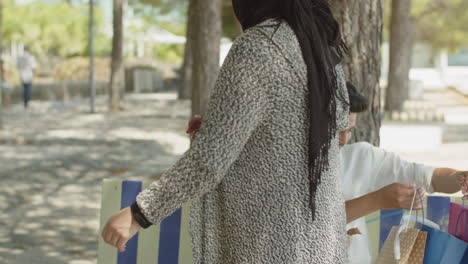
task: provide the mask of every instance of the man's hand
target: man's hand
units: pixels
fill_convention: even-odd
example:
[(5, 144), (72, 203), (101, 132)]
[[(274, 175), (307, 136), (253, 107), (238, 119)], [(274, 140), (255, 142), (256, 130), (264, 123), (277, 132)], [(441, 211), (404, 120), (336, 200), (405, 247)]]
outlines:
[(414, 186), (415, 185), (411, 185), (394, 183), (383, 188), (375, 192), (376, 201), (380, 209), (411, 209), (411, 204), (412, 204), (415, 191), (419, 191), (414, 202), (413, 210), (418, 210), (422, 209), (422, 205), (421, 200), (423, 200), (426, 195), (424, 189), (420, 188), (416, 190)]
[(104, 241), (108, 244), (117, 248), (120, 252), (124, 252), (126, 244), (132, 237), (138, 233), (141, 227), (133, 218), (130, 207), (128, 207), (116, 213), (109, 219), (102, 232), (102, 237)]
[(468, 200), (468, 171), (456, 171), (450, 176), (458, 183), (463, 194), (464, 195), (463, 200)]

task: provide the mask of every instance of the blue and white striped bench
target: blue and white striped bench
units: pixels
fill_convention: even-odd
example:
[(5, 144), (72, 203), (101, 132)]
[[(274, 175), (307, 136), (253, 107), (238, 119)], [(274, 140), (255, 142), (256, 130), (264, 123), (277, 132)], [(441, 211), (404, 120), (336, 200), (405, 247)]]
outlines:
[[(104, 243), (101, 237), (99, 238), (98, 253), (98, 264), (189, 264), (193, 263), (190, 238), (188, 231), (188, 225), (190, 206), (186, 205), (164, 220), (160, 225), (156, 225), (142, 231), (128, 242), (126, 247), (126, 251), (122, 253), (118, 253), (116, 249)], [(101, 217), (100, 215), (100, 235), (103, 227), (112, 214), (130, 205), (134, 202), (138, 193), (149, 187), (150, 182), (123, 181), (121, 180), (104, 180), (102, 188)]]

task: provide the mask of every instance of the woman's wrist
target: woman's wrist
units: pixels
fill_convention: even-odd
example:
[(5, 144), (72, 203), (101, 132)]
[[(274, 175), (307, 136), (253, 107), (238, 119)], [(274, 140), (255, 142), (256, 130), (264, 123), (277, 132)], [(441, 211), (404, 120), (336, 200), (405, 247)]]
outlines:
[(131, 211), (133, 218), (141, 227), (145, 229), (151, 226), (152, 224), (153, 223), (149, 222), (141, 211), (137, 203), (138, 202), (136, 202), (131, 205)]

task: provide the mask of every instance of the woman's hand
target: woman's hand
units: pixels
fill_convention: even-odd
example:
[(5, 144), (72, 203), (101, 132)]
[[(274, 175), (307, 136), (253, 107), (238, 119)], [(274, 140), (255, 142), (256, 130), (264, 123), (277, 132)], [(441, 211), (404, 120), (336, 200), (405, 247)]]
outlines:
[(414, 201), (413, 210), (419, 210), (423, 208), (421, 201), (425, 198), (426, 194), (422, 188), (416, 189), (414, 185), (411, 185), (394, 183), (383, 188), (375, 192), (376, 201), (379, 205), (380, 209), (388, 209), (386, 210), (395, 209), (405, 209), (410, 210), (412, 204), (415, 191), (419, 191)]
[(120, 252), (124, 252), (126, 243), (135, 235), (138, 233), (141, 227), (133, 218), (130, 207), (128, 207), (118, 212), (111, 216), (104, 228), (102, 232), (102, 237), (104, 241), (108, 244), (117, 248)]
[(194, 140), (195, 140), (196, 135), (200, 129), (203, 121), (203, 116), (195, 115), (189, 122), (189, 124), (186, 133), (191, 135), (191, 139)]

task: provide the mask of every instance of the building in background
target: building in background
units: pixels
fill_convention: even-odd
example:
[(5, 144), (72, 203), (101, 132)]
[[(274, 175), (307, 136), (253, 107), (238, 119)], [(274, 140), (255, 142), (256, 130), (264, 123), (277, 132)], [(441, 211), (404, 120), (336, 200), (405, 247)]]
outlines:
[[(410, 82), (411, 82), (409, 94), (410, 99), (416, 100), (421, 98), (424, 90), (441, 90), (449, 87), (456, 89), (460, 92), (468, 96), (468, 47), (461, 47), (458, 52), (451, 54), (447, 51), (438, 51), (430, 46), (422, 43), (418, 43), (413, 47), (412, 66), (410, 73)], [(389, 45), (386, 41), (382, 47), (382, 68), (381, 83), (384, 90), (387, 83), (387, 79), (389, 63)]]

